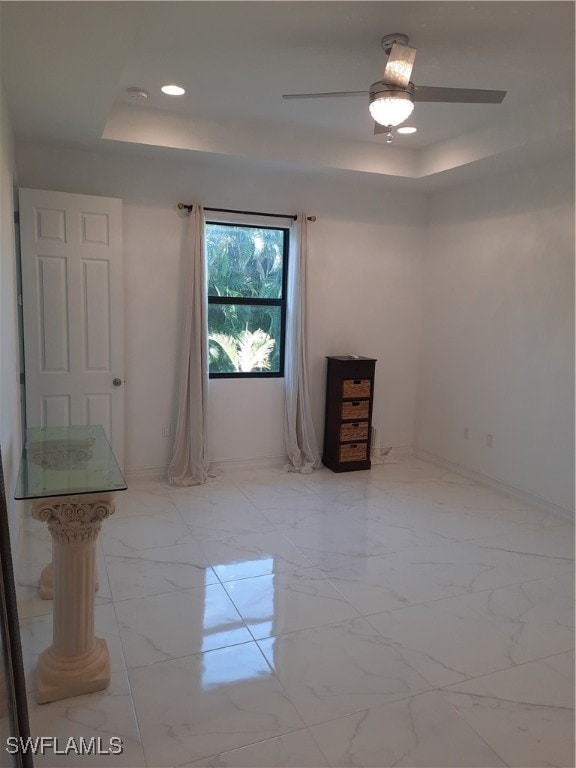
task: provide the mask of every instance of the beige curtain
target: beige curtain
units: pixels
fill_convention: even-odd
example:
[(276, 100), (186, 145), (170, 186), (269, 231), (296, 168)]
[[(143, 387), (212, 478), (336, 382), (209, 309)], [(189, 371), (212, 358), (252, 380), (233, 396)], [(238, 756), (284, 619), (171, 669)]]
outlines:
[(289, 461), (285, 466), (285, 470), (294, 472), (309, 473), (320, 466), (320, 456), (311, 414), (307, 364), (306, 331), (306, 281), (307, 241), (307, 220), (305, 214), (299, 214), (297, 219), (291, 227), (289, 260), (285, 363), (285, 386), (286, 396), (285, 419), (285, 446)]
[(178, 411), (173, 458), (168, 470), (168, 479), (171, 484), (181, 486), (203, 484), (208, 478), (207, 423), (208, 371), (207, 292), (204, 232), (205, 221), (203, 207), (196, 203), (185, 221), (182, 261), (185, 266), (184, 317), (182, 344), (179, 371), (178, 396)]

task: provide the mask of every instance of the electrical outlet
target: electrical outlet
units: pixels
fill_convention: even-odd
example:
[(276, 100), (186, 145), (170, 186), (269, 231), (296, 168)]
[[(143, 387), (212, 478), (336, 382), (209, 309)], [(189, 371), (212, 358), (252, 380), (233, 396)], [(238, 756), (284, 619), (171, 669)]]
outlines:
[(470, 431), (469, 432), (469, 427), (464, 427), (463, 432), (463, 438), (466, 440), (468, 440)]
[(164, 424), (162, 427), (162, 435), (165, 439), (166, 438), (170, 437), (172, 433), (172, 425), (170, 424)]
[(486, 436), (486, 447), (491, 448), (493, 445), (493, 435), (489, 433)]

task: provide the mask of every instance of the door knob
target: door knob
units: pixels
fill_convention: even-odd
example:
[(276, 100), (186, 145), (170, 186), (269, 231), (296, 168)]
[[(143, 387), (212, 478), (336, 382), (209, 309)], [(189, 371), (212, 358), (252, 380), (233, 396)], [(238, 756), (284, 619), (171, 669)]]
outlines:
[(113, 385), (117, 387), (122, 385), (122, 380), (119, 378), (114, 378), (113, 381)]

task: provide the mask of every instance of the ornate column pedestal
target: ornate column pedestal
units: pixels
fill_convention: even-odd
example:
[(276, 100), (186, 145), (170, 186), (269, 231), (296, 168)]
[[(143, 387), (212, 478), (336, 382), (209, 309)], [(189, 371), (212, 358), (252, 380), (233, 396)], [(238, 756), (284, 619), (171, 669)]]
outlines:
[(52, 600), (54, 596), (54, 571), (53, 562), (51, 562), (42, 569), (39, 584), (40, 597), (44, 600)]
[(54, 598), (53, 621), (53, 644), (41, 654), (38, 660), (36, 701), (41, 704), (104, 689), (110, 684), (110, 666), (108, 648), (105, 640), (94, 637), (95, 547), (102, 521), (114, 513), (114, 492), (103, 493), (54, 497), (34, 500), (31, 507), (32, 517), (47, 523), (52, 537)]
[[(53, 562), (51, 562), (42, 569), (39, 584), (39, 590), (41, 599), (46, 600), (53, 600), (54, 594), (54, 569)], [(97, 592), (99, 588), (98, 568), (95, 564), (95, 592)]]

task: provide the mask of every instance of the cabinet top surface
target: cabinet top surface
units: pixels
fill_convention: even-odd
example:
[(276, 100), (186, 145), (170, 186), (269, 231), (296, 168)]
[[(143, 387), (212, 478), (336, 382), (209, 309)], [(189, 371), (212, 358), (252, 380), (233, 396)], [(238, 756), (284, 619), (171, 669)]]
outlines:
[(343, 356), (327, 356), (327, 360), (348, 361), (352, 362), (355, 361), (367, 361), (376, 362), (376, 358), (370, 358), (366, 357), (349, 355)]

